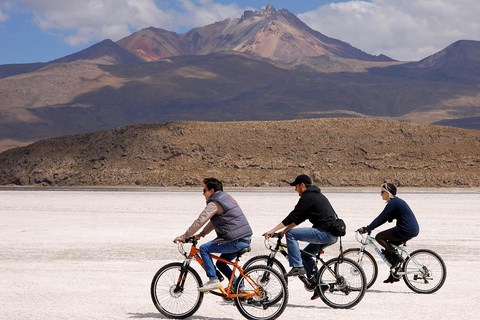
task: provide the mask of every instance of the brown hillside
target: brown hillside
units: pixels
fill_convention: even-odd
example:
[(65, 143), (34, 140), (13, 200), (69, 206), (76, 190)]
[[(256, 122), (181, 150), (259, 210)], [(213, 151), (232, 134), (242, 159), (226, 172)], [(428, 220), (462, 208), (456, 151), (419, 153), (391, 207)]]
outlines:
[(269, 122), (168, 122), (163, 124), (130, 126), (92, 133), (75, 135), (39, 141), (29, 146), (8, 150), (0, 154), (0, 184), (70, 186), (199, 186), (205, 176), (216, 176), (230, 186), (285, 186), (284, 180), (290, 180), (300, 173), (312, 174), (316, 183), (323, 186), (375, 186), (387, 179), (401, 186), (422, 187), (480, 187), (480, 131), (436, 126), (427, 126), (372, 119), (348, 119), (344, 118)]

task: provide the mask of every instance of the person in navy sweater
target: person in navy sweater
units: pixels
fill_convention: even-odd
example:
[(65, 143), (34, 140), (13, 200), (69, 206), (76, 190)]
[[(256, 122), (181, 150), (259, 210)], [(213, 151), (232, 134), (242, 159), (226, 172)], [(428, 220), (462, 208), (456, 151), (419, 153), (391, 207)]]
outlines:
[[(358, 232), (363, 233), (371, 231), (387, 222), (391, 222), (396, 219), (396, 226), (378, 233), (375, 238), (379, 244), (383, 246), (386, 250), (382, 250), (385, 256), (392, 263), (392, 269), (396, 268), (403, 260), (401, 256), (395, 250), (391, 243), (398, 245), (403, 242), (419, 235), (419, 226), (414, 214), (406, 202), (400, 198), (396, 197), (397, 189), (392, 183), (383, 183), (381, 186), (381, 193), (382, 199), (386, 201), (387, 205), (377, 218), (376, 218), (367, 226), (358, 229)], [(390, 276), (384, 283), (392, 283), (399, 280)]]

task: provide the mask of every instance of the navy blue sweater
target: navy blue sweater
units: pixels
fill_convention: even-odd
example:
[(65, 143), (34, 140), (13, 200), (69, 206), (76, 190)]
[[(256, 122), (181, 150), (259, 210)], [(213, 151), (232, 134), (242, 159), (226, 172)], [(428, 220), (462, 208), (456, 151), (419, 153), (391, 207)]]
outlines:
[(366, 231), (371, 231), (387, 222), (391, 222), (396, 219), (396, 227), (400, 234), (401, 234), (406, 238), (414, 237), (418, 235), (419, 231), (419, 226), (415, 216), (410, 208), (407, 203), (403, 200), (397, 197), (395, 197), (389, 201), (384, 209), (379, 216), (375, 219), (366, 227)]

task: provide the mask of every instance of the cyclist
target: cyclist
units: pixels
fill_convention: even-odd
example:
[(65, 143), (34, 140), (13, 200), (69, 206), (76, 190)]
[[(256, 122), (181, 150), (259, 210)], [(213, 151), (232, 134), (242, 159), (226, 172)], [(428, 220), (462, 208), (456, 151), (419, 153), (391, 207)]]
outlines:
[[(419, 232), (419, 226), (414, 214), (406, 202), (400, 198), (396, 197), (397, 189), (392, 183), (383, 183), (381, 186), (381, 193), (382, 199), (386, 201), (387, 205), (377, 218), (374, 219), (368, 226), (360, 228), (357, 231), (361, 233), (369, 232), (382, 225), (388, 221), (389, 223), (396, 219), (396, 226), (392, 228), (378, 233), (375, 238), (379, 244), (385, 248), (382, 252), (392, 265), (392, 269), (396, 268), (403, 260), (390, 243), (393, 243), (398, 245), (405, 241), (417, 236)], [(390, 274), (389, 278), (384, 281), (384, 283), (392, 283), (400, 280)]]
[[(325, 246), (335, 243), (339, 239), (327, 231), (329, 226), (336, 220), (336, 213), (327, 198), (323, 195), (318, 187), (313, 185), (309, 176), (303, 174), (298, 176), (290, 185), (294, 186), (300, 198), (294, 209), (289, 213), (287, 217), (275, 227), (262, 235), (266, 238), (271, 237), (276, 231), (284, 228), (281, 233), (285, 234), (287, 245), (289, 263), (292, 268), (285, 276), (297, 276), (306, 274), (309, 279), (312, 275), (312, 271), (314, 267), (314, 259), (308, 255), (301, 254), (298, 241), (304, 241), (309, 243), (304, 250), (312, 253), (317, 253)], [(314, 226), (307, 228), (294, 228), (308, 219)], [(313, 300), (319, 297), (319, 293), (317, 289), (311, 299)]]
[[(217, 237), (213, 240), (204, 244), (199, 248), (201, 257), (203, 261), (207, 276), (209, 280), (197, 290), (201, 291), (209, 291), (217, 289), (221, 287), (221, 283), (216, 273), (211, 253), (221, 253), (220, 257), (231, 262), (235, 257), (237, 252), (244, 248), (249, 247), (251, 242), (252, 230), (243, 212), (236, 201), (227, 193), (223, 191), (223, 186), (222, 182), (214, 178), (206, 178), (203, 182), (204, 186), (203, 191), (207, 204), (205, 208), (184, 234), (175, 238), (174, 243), (184, 240), (194, 235), (196, 240), (204, 237), (213, 230), (216, 230)], [(231, 268), (225, 263), (217, 261), (216, 265), (221, 272), (230, 280), (232, 272)], [(204, 229), (198, 234), (194, 234), (204, 225)]]

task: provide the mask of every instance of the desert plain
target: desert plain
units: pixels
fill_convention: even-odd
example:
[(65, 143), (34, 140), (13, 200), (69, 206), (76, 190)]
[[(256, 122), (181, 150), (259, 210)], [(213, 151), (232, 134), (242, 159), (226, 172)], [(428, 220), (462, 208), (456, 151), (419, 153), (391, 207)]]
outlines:
[[(169, 262), (183, 260), (173, 239), (184, 232), (206, 204), (199, 188), (156, 189), (152, 188), (113, 189), (105, 188), (59, 189), (1, 188), (0, 196), (0, 319), (164, 319), (151, 302), (150, 285), (153, 276), (158, 269)], [(377, 281), (355, 308), (343, 310), (330, 308), (320, 300), (310, 301), (310, 295), (297, 278), (289, 282), (289, 304), (280, 319), (448, 319), (478, 319), (477, 305), (480, 300), (480, 189), (408, 189), (399, 189), (398, 196), (407, 201), (416, 215), (421, 228), (420, 235), (408, 243), (408, 250), (428, 248), (440, 254), (447, 265), (447, 279), (442, 288), (434, 294), (416, 294), (402, 282), (387, 285), (382, 282), (388, 275), (387, 267), (381, 264)], [(292, 188), (268, 188), (226, 189), (237, 200), (247, 216), (254, 231), (252, 251), (244, 256), (244, 262), (255, 255), (267, 253), (261, 234), (280, 222), (296, 204), (298, 196)], [(323, 190), (337, 212), (347, 222), (347, 235), (341, 239), (344, 248), (357, 246), (354, 230), (371, 222), (381, 211), (385, 204), (376, 188), (328, 188)], [(211, 294), (207, 294), (200, 308), (191, 319), (211, 320), (244, 319), (234, 306)], [(339, 252), (339, 243), (325, 249), (325, 258), (335, 257)], [(206, 275), (199, 269), (202, 280), (206, 281)], [(378, 230), (387, 229), (392, 224), (382, 226)], [(280, 258), (287, 268), (286, 260)], [(214, 239), (212, 234), (206, 240)]]

